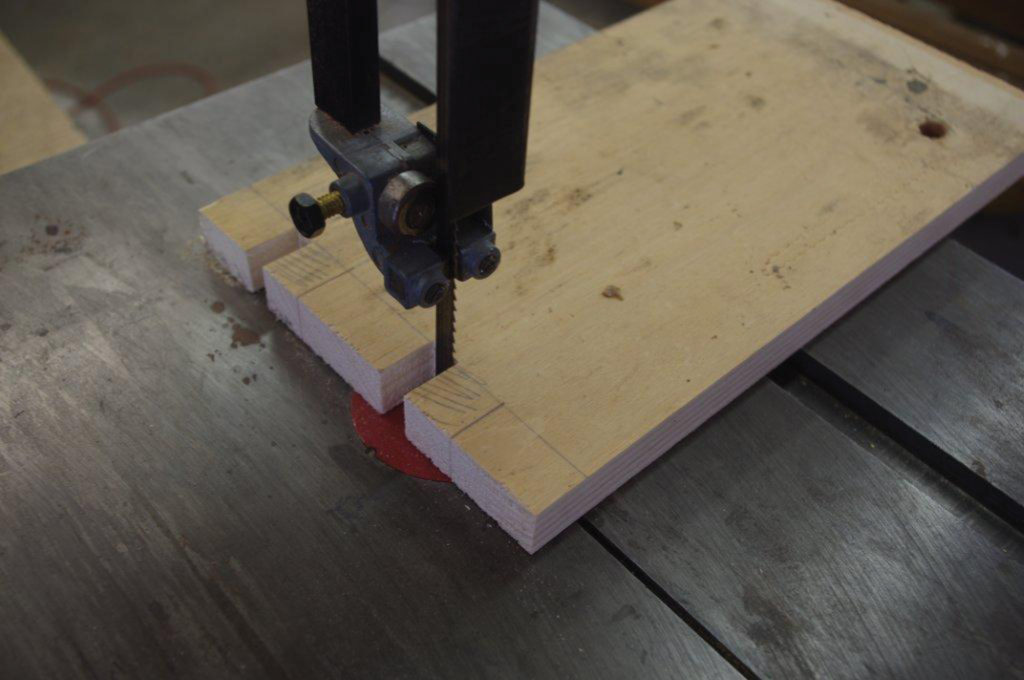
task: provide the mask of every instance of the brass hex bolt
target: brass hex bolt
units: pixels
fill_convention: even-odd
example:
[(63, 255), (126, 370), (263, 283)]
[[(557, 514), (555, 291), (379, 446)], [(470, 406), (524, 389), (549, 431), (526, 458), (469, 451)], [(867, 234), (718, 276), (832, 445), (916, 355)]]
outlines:
[(326, 220), (335, 216), (348, 216), (348, 211), (341, 193), (337, 191), (332, 191), (324, 195), (316, 198), (307, 193), (301, 193), (292, 198), (289, 204), (289, 213), (297, 230), (306, 238), (314, 238), (322, 233), (326, 226)]

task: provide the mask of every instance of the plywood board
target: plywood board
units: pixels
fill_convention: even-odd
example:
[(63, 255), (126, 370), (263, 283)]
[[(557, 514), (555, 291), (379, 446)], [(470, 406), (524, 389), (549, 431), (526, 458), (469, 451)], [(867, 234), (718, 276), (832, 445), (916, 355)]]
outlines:
[(0, 92), (4, 93), (0, 101), (0, 174), (31, 164), (83, 144), (85, 137), (51, 97), (45, 86), (1, 33), (0, 36)]
[(1018, 91), (840, 5), (812, 0), (706, 2), (676, 0), (544, 60), (537, 72), (527, 187), (497, 208), (498, 235), (506, 256), (495, 279), (465, 287), (460, 299), (457, 370), (410, 393), (406, 406), (411, 436), (473, 499), (525, 547), (536, 550), (928, 248), (1024, 172), (1024, 100)]

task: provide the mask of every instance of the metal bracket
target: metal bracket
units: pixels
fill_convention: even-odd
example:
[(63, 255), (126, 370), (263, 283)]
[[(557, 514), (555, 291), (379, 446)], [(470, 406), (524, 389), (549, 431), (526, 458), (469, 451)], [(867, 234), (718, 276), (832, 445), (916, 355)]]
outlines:
[[(381, 106), (381, 122), (354, 135), (329, 115), (318, 109), (310, 117), (310, 131), (315, 146), (339, 178), (331, 187), (331, 194), (318, 202), (322, 206), (332, 194), (340, 194), (343, 215), (352, 217), (361, 240), (372, 260), (384, 276), (385, 289), (405, 308), (434, 306), (445, 296), (450, 286), (445, 270), (446, 257), (437, 251), (437, 203), (439, 199), (437, 153), (432, 133), (425, 126), (413, 124), (386, 106)], [(458, 222), (458, 252), (456, 278), (462, 281), (490, 276), (500, 263), (500, 251), (495, 245), (490, 206)], [(312, 237), (322, 230), (323, 217), (314, 211), (312, 218), (321, 217), (309, 231)]]

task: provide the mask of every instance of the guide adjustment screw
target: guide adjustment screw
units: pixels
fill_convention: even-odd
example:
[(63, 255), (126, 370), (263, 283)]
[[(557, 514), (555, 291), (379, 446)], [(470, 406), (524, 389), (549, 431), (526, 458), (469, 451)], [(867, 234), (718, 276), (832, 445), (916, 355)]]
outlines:
[(320, 235), (326, 227), (326, 220), (335, 216), (349, 217), (349, 212), (345, 204), (344, 198), (340, 192), (333, 190), (324, 195), (316, 198), (307, 193), (301, 193), (292, 198), (289, 204), (289, 212), (294, 225), (301, 235), (307, 238), (314, 238)]

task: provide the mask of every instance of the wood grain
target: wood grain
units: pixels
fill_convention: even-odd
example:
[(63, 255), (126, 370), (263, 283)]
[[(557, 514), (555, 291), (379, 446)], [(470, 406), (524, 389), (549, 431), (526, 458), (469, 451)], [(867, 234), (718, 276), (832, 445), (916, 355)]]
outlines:
[[(379, 274), (372, 266), (355, 232), (347, 222), (335, 224), (309, 246), (283, 257), (280, 247), (270, 253), (276, 261), (265, 255), (259, 263), (252, 254), (258, 246), (283, 237), (288, 242), (288, 229), (280, 220), (282, 208), (297, 191), (324, 192), (331, 177), (322, 161), (313, 160), (268, 178), (204, 209), (202, 221), (209, 245), (231, 272), (252, 290), (265, 283), (268, 305), (280, 318), (377, 410), (383, 412), (398, 406), (409, 391), (433, 376), (433, 313), (425, 310), (403, 310), (384, 290)], [(436, 18), (432, 14), (381, 34), (381, 57), (432, 97), (436, 70)], [(592, 34), (593, 30), (548, 3), (540, 3), (537, 53), (538, 58)], [(252, 201), (253, 191), (266, 201)], [(223, 238), (222, 232), (234, 236), (234, 241)], [(429, 120), (430, 111), (417, 114)], [(245, 249), (233, 244), (245, 240)]]
[[(382, 62), (396, 71), (432, 101), (437, 84), (436, 54), (437, 50), (436, 31), (437, 20), (435, 14), (431, 14), (384, 33), (380, 37), (380, 50)], [(548, 2), (541, 1), (539, 5), (536, 48), (535, 54), (538, 59), (588, 36), (595, 31)]]

